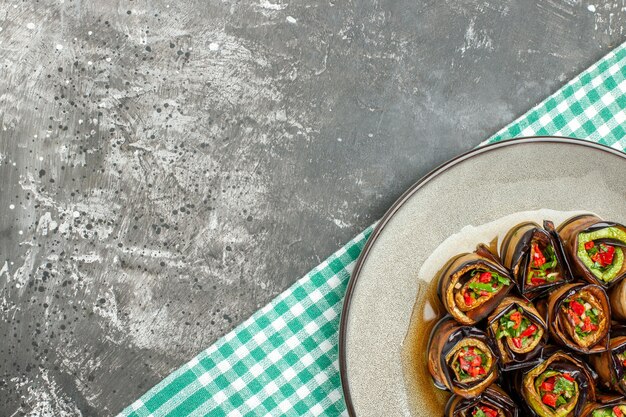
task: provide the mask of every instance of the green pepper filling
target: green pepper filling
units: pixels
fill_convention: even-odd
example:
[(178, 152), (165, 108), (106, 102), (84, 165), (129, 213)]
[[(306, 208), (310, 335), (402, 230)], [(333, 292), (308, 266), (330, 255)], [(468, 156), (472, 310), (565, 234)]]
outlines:
[(497, 417), (501, 415), (500, 411), (490, 406), (480, 404), (482, 405), (475, 406), (470, 415), (473, 417)]
[(466, 346), (459, 351), (456, 359), (452, 365), (458, 375), (461, 382), (470, 378), (474, 378), (481, 375), (485, 375), (486, 371), (485, 367), (488, 361), (487, 356), (483, 351), (473, 346)]
[(483, 298), (490, 298), (501, 290), (506, 285), (510, 285), (510, 280), (507, 278), (493, 271), (488, 271), (480, 269), (473, 269), (470, 274), (470, 279), (464, 287), (462, 295), (466, 306), (471, 306)]
[(624, 263), (624, 256), (623, 249), (606, 243), (594, 242), (600, 239), (614, 239), (626, 243), (626, 232), (616, 227), (609, 227), (578, 235), (578, 242), (577, 256), (595, 277), (605, 282), (609, 282), (616, 278)]
[(618, 405), (616, 406), (608, 406), (604, 408), (592, 411), (592, 417), (622, 417), (626, 415), (626, 406), (622, 405)]
[(535, 381), (535, 388), (540, 397), (542, 402), (552, 410), (556, 410), (571, 403), (576, 400), (578, 389), (578, 385), (574, 378), (569, 375), (569, 374), (551, 370), (547, 370), (538, 377)]
[(526, 348), (539, 338), (543, 332), (524, 315), (524, 311), (521, 308), (511, 311), (499, 319), (499, 326), (496, 333), (496, 338), (500, 339), (504, 337), (510, 338), (512, 344), (518, 349)]
[(555, 282), (556, 280), (561, 278), (559, 271), (557, 258), (554, 249), (552, 245), (548, 245), (541, 249), (538, 243), (534, 243), (531, 245), (530, 264), (526, 279), (526, 285), (531, 286), (542, 285), (548, 283)]
[(562, 305), (562, 308), (566, 314), (568, 319), (574, 328), (576, 333), (581, 339), (587, 337), (592, 333), (598, 330), (599, 318), (599, 311), (581, 297), (573, 297), (565, 300)]

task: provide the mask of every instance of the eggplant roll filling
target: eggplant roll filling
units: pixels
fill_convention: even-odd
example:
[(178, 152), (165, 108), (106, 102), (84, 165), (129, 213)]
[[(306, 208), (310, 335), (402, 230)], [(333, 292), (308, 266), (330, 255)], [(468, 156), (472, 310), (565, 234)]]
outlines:
[(541, 417), (568, 417), (579, 416), (585, 404), (596, 399), (594, 380), (594, 376), (585, 363), (572, 355), (558, 350), (541, 363), (527, 372), (518, 375), (518, 385), (521, 381), (520, 395), (533, 415)]
[(561, 233), (566, 241), (566, 245), (579, 273), (588, 281), (609, 287), (626, 277), (626, 263), (625, 259), (626, 241), (626, 227), (617, 223), (605, 222), (593, 215), (583, 215), (571, 219), (561, 227)]
[(447, 404), (444, 416), (447, 417), (517, 417), (519, 413), (518, 407), (504, 390), (494, 384), (488, 388), (479, 396), (474, 398), (468, 399), (458, 396), (451, 397)]
[(560, 270), (554, 248), (551, 244), (539, 241), (533, 241), (531, 245), (529, 265), (525, 280), (525, 285), (529, 288), (565, 280)]
[(474, 408), (468, 416), (477, 417), (504, 417), (504, 413), (500, 409), (494, 408), (489, 405), (480, 404), (474, 407)]
[(460, 395), (476, 395), (469, 392), (471, 391), (483, 391), (495, 377), (497, 365), (497, 360), (489, 346), (482, 340), (472, 337), (464, 337), (455, 344), (455, 346), (446, 353), (444, 359), (446, 364), (445, 367), (446, 381), (449, 389)]
[(570, 337), (581, 347), (587, 347), (595, 345), (604, 336), (603, 332), (609, 325), (602, 307), (599, 301), (590, 292), (583, 291), (565, 299), (561, 305), (560, 316), (560, 320), (564, 323)]
[(611, 244), (610, 240), (606, 241), (599, 241), (604, 238), (596, 236), (619, 236), (621, 242), (626, 244), (626, 234), (620, 230), (615, 228), (608, 228), (600, 230), (601, 234), (596, 232), (582, 233), (579, 236), (579, 241), (578, 256), (581, 260), (597, 278), (605, 282), (609, 282), (613, 280), (622, 269), (624, 264), (624, 259), (623, 248)]
[(552, 370), (547, 370), (534, 379), (534, 389), (541, 401), (542, 406), (554, 415), (567, 415), (574, 409), (579, 397), (579, 387), (577, 382), (569, 373)]
[(456, 394), (465, 397), (473, 397), (482, 393), (498, 376), (497, 364), (498, 360), (490, 341), (485, 333), (472, 327), (458, 325), (451, 317), (446, 317), (439, 322), (433, 330), (428, 348), (428, 367), (436, 385), (440, 388), (450, 390)]
[(480, 306), (488, 301), (501, 291), (504, 286), (510, 286), (510, 279), (494, 271), (490, 271), (479, 267), (474, 269), (469, 269), (461, 274), (460, 278), (455, 287), (459, 287), (455, 295), (455, 301), (459, 309), (464, 312), (471, 310)]
[(590, 417), (622, 417), (626, 416), (626, 405), (616, 405), (612, 406), (607, 406), (596, 409), (591, 412)]
[(504, 338), (509, 349), (517, 353), (526, 353), (534, 349), (540, 342), (544, 333), (544, 329), (532, 322), (530, 318), (525, 315), (523, 309), (519, 308), (501, 317), (498, 324), (496, 332), (496, 338), (500, 340)]
[(507, 417), (510, 415), (506, 413), (500, 408), (491, 404), (485, 404), (480, 402), (464, 409), (459, 409), (455, 410), (452, 414), (447, 414), (444, 416), (463, 417)]
[(488, 347), (481, 341), (474, 339), (466, 339), (459, 343), (459, 349), (449, 353), (446, 360), (454, 372), (456, 381), (465, 384), (478, 381), (485, 376), (487, 372), (493, 365), (493, 359), (489, 353)]
[(513, 284), (507, 270), (500, 264), (495, 256), (484, 246), (480, 245), (476, 252), (459, 255), (448, 262), (440, 272), (438, 293), (446, 309), (460, 324), (474, 324), (484, 318), (494, 309), (510, 290)]

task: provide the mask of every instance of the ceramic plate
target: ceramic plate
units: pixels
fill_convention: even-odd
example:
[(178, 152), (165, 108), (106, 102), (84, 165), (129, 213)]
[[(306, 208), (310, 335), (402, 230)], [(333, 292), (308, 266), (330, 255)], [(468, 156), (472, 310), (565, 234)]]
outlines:
[(485, 232), (483, 227), (473, 228), (502, 218), (511, 225), (521, 217), (528, 216), (537, 219), (547, 215), (554, 217), (557, 224), (575, 211), (593, 212), (608, 220), (626, 222), (626, 156), (617, 150), (591, 143), (571, 139), (542, 137), (512, 140), (483, 147), (458, 157), (436, 169), (413, 186), (393, 205), (380, 222), (359, 258), (349, 284), (343, 311), (340, 334), (340, 364), (342, 383), (349, 415), (361, 417), (400, 416), (423, 417), (441, 417), (447, 394), (433, 388), (423, 354), (431, 327), (437, 315), (436, 298), (432, 283), (435, 265), (447, 261), (430, 255), (444, 254), (443, 246), (450, 245), (450, 236), (458, 236), (460, 247), (469, 244), (460, 237), (472, 230)]

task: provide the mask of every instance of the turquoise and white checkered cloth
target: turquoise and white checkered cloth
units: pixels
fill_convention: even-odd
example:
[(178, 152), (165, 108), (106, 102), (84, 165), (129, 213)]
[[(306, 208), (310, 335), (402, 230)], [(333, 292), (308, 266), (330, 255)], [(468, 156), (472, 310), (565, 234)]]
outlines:
[[(319, 416), (338, 416), (347, 414), (341, 390), (338, 361), (338, 330), (343, 298), (352, 268), (372, 230), (371, 226), (293, 285), (269, 304), (153, 388), (123, 411), (121, 416)], [(626, 43), (610, 53), (551, 96), (485, 142), (489, 143), (521, 136), (550, 135), (568, 136), (597, 142), (624, 151), (626, 147), (626, 131), (623, 124), (626, 119)]]

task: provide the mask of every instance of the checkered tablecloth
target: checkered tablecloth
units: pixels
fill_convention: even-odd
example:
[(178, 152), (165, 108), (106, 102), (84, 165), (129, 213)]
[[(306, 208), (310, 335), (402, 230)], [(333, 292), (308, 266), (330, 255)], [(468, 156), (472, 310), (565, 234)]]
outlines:
[[(266, 306), (203, 352), (169, 376), (124, 410), (119, 416), (338, 416), (347, 414), (341, 390), (338, 361), (338, 330), (343, 298), (352, 267), (371, 232), (372, 226), (359, 235)], [(598, 142), (623, 151), (626, 147), (626, 132), (623, 124), (626, 118), (626, 44), (617, 48), (527, 113), (494, 135), (487, 143), (523, 136), (548, 135), (568, 136)]]

